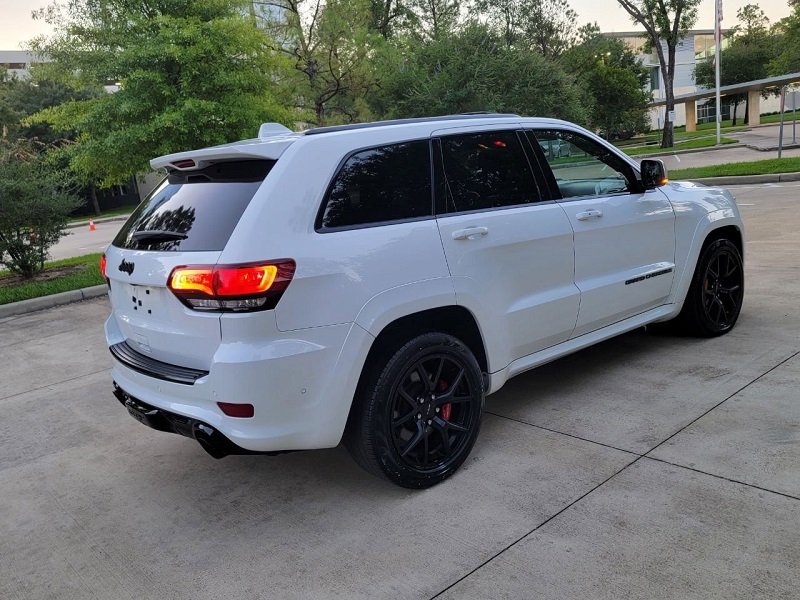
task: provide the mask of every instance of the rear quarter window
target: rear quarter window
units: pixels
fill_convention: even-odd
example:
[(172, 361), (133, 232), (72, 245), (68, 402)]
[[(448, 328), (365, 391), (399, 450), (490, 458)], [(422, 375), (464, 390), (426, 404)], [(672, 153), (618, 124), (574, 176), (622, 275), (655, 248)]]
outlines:
[(363, 226), (384, 222), (432, 217), (433, 209), (431, 185), (430, 149), (428, 140), (423, 140), (383, 146), (359, 151), (349, 157), (335, 176), (323, 201), (316, 225), (318, 230)]
[(219, 251), (224, 248), (244, 211), (276, 162), (272, 160), (247, 160), (215, 163), (196, 171), (177, 171), (169, 173), (167, 177), (136, 209), (111, 244), (121, 248), (163, 251)]

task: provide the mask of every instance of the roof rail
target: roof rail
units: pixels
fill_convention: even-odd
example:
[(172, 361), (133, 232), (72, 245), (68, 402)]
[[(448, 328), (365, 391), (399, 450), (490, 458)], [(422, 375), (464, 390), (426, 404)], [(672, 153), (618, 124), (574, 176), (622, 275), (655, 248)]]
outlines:
[(290, 129), (278, 123), (264, 123), (259, 127), (258, 138), (263, 139), (271, 137), (293, 133)]
[(520, 118), (519, 115), (512, 114), (481, 112), (470, 112), (461, 114), (429, 117), (409, 118), (381, 121), (334, 126), (319, 127), (307, 130), (302, 133), (305, 135), (315, 135), (327, 133), (364, 129), (386, 126), (399, 125), (432, 122), (475, 119), (484, 118)]

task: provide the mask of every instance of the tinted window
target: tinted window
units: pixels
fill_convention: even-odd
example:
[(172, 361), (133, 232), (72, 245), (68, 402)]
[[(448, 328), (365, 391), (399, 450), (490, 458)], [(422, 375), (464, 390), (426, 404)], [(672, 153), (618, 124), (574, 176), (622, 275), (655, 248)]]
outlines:
[(424, 140), (374, 148), (358, 152), (348, 159), (337, 174), (325, 199), (317, 226), (323, 228), (345, 227), (398, 220), (432, 216), (432, 204), (429, 142)]
[(564, 131), (535, 131), (534, 135), (547, 160), (561, 194), (565, 198), (630, 192), (633, 173), (627, 163), (600, 144), (583, 136)]
[(217, 251), (223, 249), (242, 214), (275, 162), (262, 160), (215, 163), (201, 170), (183, 172), (173, 172), (139, 205), (113, 241), (113, 245), (124, 248), (166, 251)]
[(445, 202), (441, 204), (446, 212), (457, 212), (525, 204), (541, 200), (527, 159), (517, 134), (511, 130), (445, 137), (441, 138), (442, 169), (445, 182), (444, 186)]

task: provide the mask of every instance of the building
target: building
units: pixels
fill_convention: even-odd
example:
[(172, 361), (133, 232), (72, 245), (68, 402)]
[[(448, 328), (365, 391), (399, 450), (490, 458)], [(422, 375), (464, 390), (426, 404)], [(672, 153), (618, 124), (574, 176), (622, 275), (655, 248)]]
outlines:
[(0, 50), (0, 69), (4, 69), (9, 76), (15, 76), (19, 78), (29, 78), (31, 67), (48, 61), (48, 59), (43, 59), (27, 51), (13, 50)]
[[(713, 29), (689, 30), (676, 48), (673, 90), (675, 96), (694, 93), (700, 91), (694, 80), (694, 69), (699, 62), (713, 58), (716, 51)], [(604, 33), (608, 37), (616, 38), (625, 42), (641, 62), (650, 69), (650, 90), (655, 101), (665, 99), (665, 92), (663, 88), (663, 76), (656, 51), (649, 48), (649, 40), (644, 32)], [(696, 102), (696, 123), (713, 122), (715, 117), (714, 99), (703, 99)], [(651, 108), (651, 128), (656, 129), (662, 128), (665, 120), (665, 107)], [(675, 126), (686, 125), (686, 110), (683, 102), (675, 105)], [(779, 103), (773, 97), (761, 102), (761, 112), (773, 112), (779, 110)], [(731, 106), (722, 106), (722, 119), (731, 119)], [(744, 118), (745, 106), (742, 102), (737, 109), (737, 118)], [(722, 49), (726, 47), (730, 41), (725, 37), (729, 30), (723, 30)], [(665, 56), (667, 55), (666, 44), (662, 41)]]

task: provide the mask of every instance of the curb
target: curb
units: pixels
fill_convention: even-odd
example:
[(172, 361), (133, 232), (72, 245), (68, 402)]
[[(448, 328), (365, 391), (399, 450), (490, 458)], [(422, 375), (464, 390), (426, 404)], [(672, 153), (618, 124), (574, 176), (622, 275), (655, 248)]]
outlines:
[(23, 314), (42, 310), (107, 295), (108, 291), (108, 287), (105, 283), (96, 286), (64, 292), (47, 296), (0, 305), (0, 319)]
[(759, 184), (768, 183), (793, 182), (800, 181), (800, 172), (792, 173), (769, 174), (759, 175), (737, 176), (727, 176), (700, 178), (692, 178), (687, 180), (695, 183), (712, 186), (723, 185)]
[(713, 146), (702, 148), (687, 149), (670, 151), (663, 151), (645, 154), (640, 154), (628, 157), (635, 160), (647, 158), (678, 155), (706, 152), (711, 152), (724, 149), (746, 148), (748, 147), (740, 142), (733, 144), (725, 144), (718, 146)]
[[(104, 217), (96, 219), (92, 219), (95, 224), (100, 223), (118, 221), (124, 221), (128, 219), (130, 215), (118, 215), (120, 216), (108, 217)], [(69, 223), (65, 226), (65, 229), (77, 228), (87, 226), (89, 225), (89, 220), (81, 221)]]

